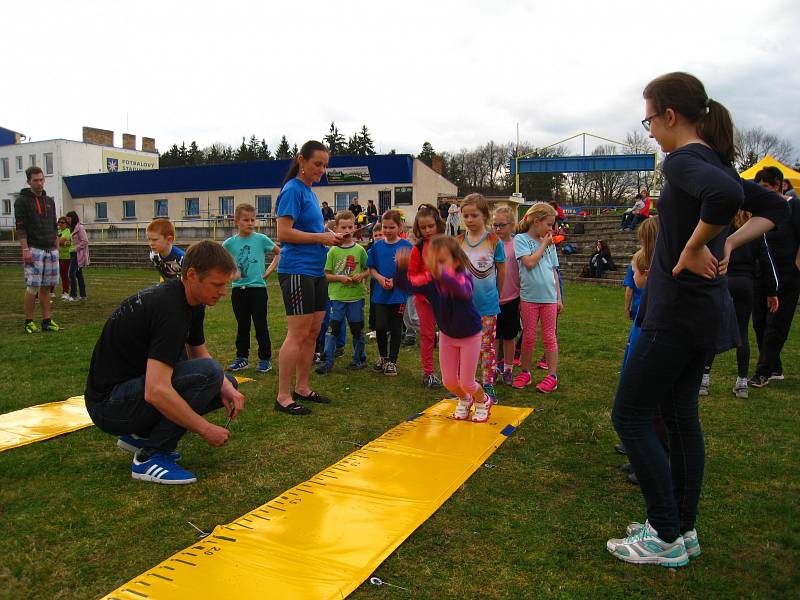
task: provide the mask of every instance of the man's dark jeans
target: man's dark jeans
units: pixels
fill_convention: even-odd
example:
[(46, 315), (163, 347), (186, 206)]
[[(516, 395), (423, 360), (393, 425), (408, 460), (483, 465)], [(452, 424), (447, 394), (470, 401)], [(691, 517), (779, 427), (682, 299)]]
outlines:
[[(694, 528), (704, 469), (704, 441), (698, 413), (698, 396), (705, 360), (705, 351), (693, 349), (687, 335), (672, 331), (643, 330), (633, 349), (619, 384), (612, 414), (614, 426), (628, 453), (628, 457), (637, 476), (646, 504), (648, 519), (664, 541), (671, 542), (682, 533)], [(667, 429), (670, 452), (665, 451), (653, 426), (653, 419), (660, 412)]]
[[(141, 376), (117, 385), (107, 400), (101, 403), (87, 403), (87, 409), (93, 421), (101, 430), (113, 435), (134, 434), (148, 440), (145, 447), (149, 451), (168, 453), (175, 450), (186, 429), (170, 421), (144, 399), (145, 377)], [(224, 375), (236, 386), (235, 378), (223, 374), (222, 368), (213, 359), (203, 358), (178, 362), (175, 366), (172, 378), (172, 386), (197, 414), (204, 415), (223, 406), (220, 393)]]

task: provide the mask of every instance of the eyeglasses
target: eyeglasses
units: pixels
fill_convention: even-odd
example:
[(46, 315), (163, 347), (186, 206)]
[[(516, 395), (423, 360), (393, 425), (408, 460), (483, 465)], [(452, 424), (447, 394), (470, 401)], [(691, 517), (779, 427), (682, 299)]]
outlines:
[(662, 113), (656, 113), (646, 118), (641, 121), (642, 125), (647, 132), (650, 132), (651, 128), (651, 121)]

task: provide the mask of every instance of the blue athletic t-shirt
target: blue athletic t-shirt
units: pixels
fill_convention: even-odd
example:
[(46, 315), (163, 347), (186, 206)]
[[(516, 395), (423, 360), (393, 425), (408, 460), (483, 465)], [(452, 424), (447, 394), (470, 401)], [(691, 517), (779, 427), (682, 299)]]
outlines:
[(642, 288), (637, 287), (634, 278), (633, 268), (631, 263), (629, 263), (624, 281), (622, 286), (631, 288), (633, 291), (631, 307), (631, 314), (634, 319), (638, 312), (642, 294)]
[(244, 237), (239, 234), (233, 236), (225, 240), (222, 245), (234, 258), (240, 277), (232, 282), (232, 288), (249, 287), (267, 287), (263, 277), (265, 270), (266, 253), (272, 251), (275, 246), (274, 242), (266, 235), (255, 232)]
[[(277, 199), (277, 217), (291, 217), (293, 221), (293, 228), (299, 231), (311, 233), (324, 233), (324, 222), (317, 195), (299, 179), (295, 178), (285, 184)], [(281, 257), (278, 268), (278, 273), (291, 274), (298, 274), (319, 277), (324, 276), (324, 268), (327, 256), (327, 248), (322, 244), (300, 244), (284, 242), (281, 246)]]
[[(367, 268), (374, 268), (383, 276), (387, 278), (394, 278), (396, 270), (395, 255), (402, 247), (410, 250), (414, 247), (408, 240), (400, 238), (395, 243), (390, 244), (383, 240), (376, 241), (368, 253)], [(371, 299), (373, 303), (382, 304), (405, 304), (407, 300), (407, 293), (396, 286), (389, 290), (384, 288), (376, 282), (373, 289)]]

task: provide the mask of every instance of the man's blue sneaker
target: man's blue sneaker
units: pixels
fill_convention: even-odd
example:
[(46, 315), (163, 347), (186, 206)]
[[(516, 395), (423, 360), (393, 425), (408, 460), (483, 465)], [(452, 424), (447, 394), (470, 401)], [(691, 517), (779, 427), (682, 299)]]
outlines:
[(237, 371), (242, 370), (248, 367), (249, 363), (246, 357), (236, 357), (234, 361), (227, 367), (228, 370), (233, 372)]
[(262, 373), (266, 373), (272, 370), (272, 365), (270, 359), (262, 359), (264, 360), (259, 360), (258, 365), (256, 371)]
[[(146, 443), (149, 440), (133, 435), (123, 435), (118, 437), (117, 443), (117, 447), (126, 451), (133, 455), (135, 455), (137, 451), (145, 447)], [(181, 459), (182, 455), (176, 451), (172, 451), (168, 456), (171, 461), (176, 462)]]
[(154, 454), (147, 460), (140, 463), (134, 455), (131, 469), (132, 477), (139, 480), (163, 484), (173, 485), (190, 484), (196, 482), (196, 477), (190, 472), (179, 466), (168, 457), (163, 454)]

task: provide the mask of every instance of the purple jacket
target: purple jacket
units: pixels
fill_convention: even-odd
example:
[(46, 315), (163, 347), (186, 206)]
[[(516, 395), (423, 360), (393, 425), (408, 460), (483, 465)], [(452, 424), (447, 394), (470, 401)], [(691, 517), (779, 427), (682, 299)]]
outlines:
[(398, 270), (393, 278), (396, 286), (406, 291), (423, 295), (431, 304), (438, 327), (447, 336), (458, 339), (472, 336), (481, 331), (481, 318), (472, 301), (473, 281), (471, 273), (463, 272), (443, 271), (439, 280), (434, 280), (428, 272), (413, 277), (413, 282), (409, 280), (407, 270)]

